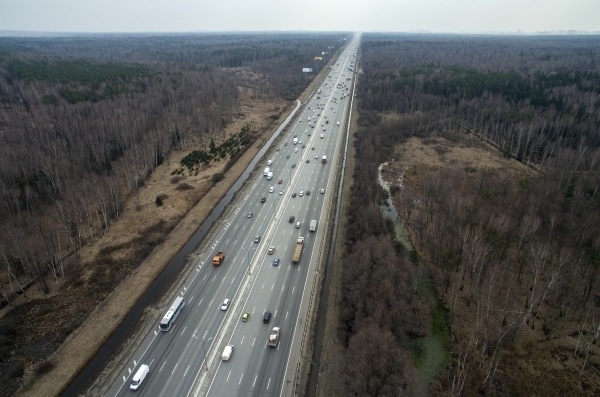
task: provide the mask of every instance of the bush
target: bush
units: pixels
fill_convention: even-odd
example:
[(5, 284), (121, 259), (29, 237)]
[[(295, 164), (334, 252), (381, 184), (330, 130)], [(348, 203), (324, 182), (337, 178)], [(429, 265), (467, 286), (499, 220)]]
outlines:
[(155, 202), (157, 206), (161, 206), (163, 205), (163, 201), (160, 196), (157, 196)]
[(215, 184), (224, 179), (224, 174), (222, 173), (216, 173), (212, 175), (211, 181), (214, 185)]
[(193, 187), (186, 183), (180, 183), (175, 189), (179, 191), (193, 190)]
[(179, 182), (183, 179), (184, 179), (183, 176), (179, 175), (176, 175), (170, 178), (170, 183), (175, 184)]
[(269, 117), (274, 120), (280, 119), (279, 118), (280, 116), (278, 114), (274, 114)]
[(37, 365), (35, 369), (35, 373), (38, 375), (42, 375), (51, 371), (55, 366), (54, 362), (51, 362), (53, 361), (47, 359), (42, 361)]

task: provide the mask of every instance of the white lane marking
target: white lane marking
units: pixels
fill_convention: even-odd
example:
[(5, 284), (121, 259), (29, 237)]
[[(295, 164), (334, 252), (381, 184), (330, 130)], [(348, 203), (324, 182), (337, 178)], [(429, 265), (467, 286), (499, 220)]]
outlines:
[(210, 282), (214, 282), (216, 278), (216, 275), (215, 275), (212, 281)]
[(234, 282), (235, 278), (236, 277), (234, 277), (231, 282), (231, 284)]
[(261, 288), (262, 289), (264, 289), (264, 282)]
[(190, 367), (189, 365), (186, 370), (187, 371), (185, 371), (183, 376), (185, 377)]
[(275, 318), (277, 314), (277, 310), (276, 310), (273, 317)]
[(256, 339), (255, 337), (252, 343), (252, 348), (254, 346)]
[(273, 290), (274, 286), (274, 285), (273, 283), (271, 290)]
[(269, 378), (268, 384), (267, 387), (267, 391), (269, 389), (269, 385), (270, 385), (271, 378)]
[(257, 379), (257, 375), (256, 375), (253, 383), (253, 387), (255, 387), (255, 384)]
[(199, 301), (198, 306), (199, 306), (203, 300), (203, 298)]
[(173, 375), (178, 365), (178, 362), (173, 369), (172, 373)]
[(207, 332), (206, 330), (205, 333), (202, 339), (204, 340), (206, 338)]
[(292, 294), (294, 293), (295, 289), (295, 287), (293, 287)]
[(181, 334), (180, 335), (181, 337), (187, 328), (187, 326), (185, 327), (184, 328)]
[(286, 319), (287, 319), (289, 312), (286, 312), (285, 320)]
[(226, 383), (228, 381), (231, 374), (231, 372), (230, 370), (226, 379)]
[(193, 295), (191, 298), (190, 296), (189, 303), (191, 303), (193, 299)]
[(283, 285), (282, 288), (282, 293), (284, 291), (285, 285)]
[(241, 340), (240, 343), (240, 345), (244, 343), (243, 342), (245, 337), (245, 335), (244, 335)]
[(251, 314), (254, 314), (256, 308), (254, 307)]
[(204, 281), (206, 279), (207, 275), (206, 273), (203, 279)]
[(166, 361), (164, 361), (159, 370), (160, 373), (162, 369), (166, 363)]
[(240, 378), (240, 380), (238, 384), (241, 384), (241, 382), (243, 378), (243, 372)]
[(211, 306), (214, 300), (213, 298), (209, 304), (209, 306)]

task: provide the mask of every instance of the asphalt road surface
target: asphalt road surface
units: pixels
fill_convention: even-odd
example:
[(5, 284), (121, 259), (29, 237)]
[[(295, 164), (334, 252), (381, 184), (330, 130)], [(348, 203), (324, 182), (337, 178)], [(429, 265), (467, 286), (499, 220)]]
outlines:
[[(260, 172), (249, 184), (233, 211), (221, 222), (222, 228), (197, 262), (196, 266), (177, 295), (185, 298), (185, 306), (168, 332), (161, 332), (157, 326), (162, 317), (156, 319), (156, 325), (132, 354), (128, 363), (105, 395), (110, 396), (135, 395), (142, 396), (268, 396), (291, 395), (299, 347), (298, 339), (303, 334), (301, 306), (310, 297), (306, 288), (323, 247), (334, 178), (334, 169), (343, 139), (352, 87), (358, 37), (346, 48), (320, 87), (309, 99), (276, 149), (270, 168), (274, 178), (270, 180)], [(150, 372), (137, 391), (130, 391), (131, 380), (141, 364), (150, 365)], [(276, 347), (267, 346), (268, 335), (274, 326), (281, 327), (281, 336)], [(305, 237), (302, 254), (298, 264), (291, 261), (298, 236)], [(217, 251), (226, 251), (226, 258), (221, 266), (212, 266), (212, 259)], [(221, 361), (222, 348), (228, 344), (234, 345), (234, 350), (229, 361)], [(226, 298), (232, 301), (228, 310), (221, 310), (221, 304)], [(262, 322), (265, 311), (272, 313), (269, 324)], [(309, 231), (310, 220), (317, 220), (317, 231)], [(249, 313), (248, 321), (242, 322), (242, 313)], [(267, 167), (267, 163), (259, 165), (261, 169)], [(272, 265), (277, 257), (280, 264)], [(267, 252), (272, 245), (273, 255)], [(294, 135), (299, 142), (294, 144)]]

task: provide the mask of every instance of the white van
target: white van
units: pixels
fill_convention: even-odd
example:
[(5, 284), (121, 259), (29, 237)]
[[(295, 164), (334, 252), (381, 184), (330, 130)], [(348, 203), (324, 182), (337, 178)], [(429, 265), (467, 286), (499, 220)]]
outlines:
[(267, 167), (264, 169), (263, 176), (267, 176), (270, 171), (270, 169), (271, 168)]
[(267, 166), (273, 165), (272, 164), (272, 160), (268, 160), (267, 162)]
[(273, 172), (269, 172), (267, 175), (267, 180), (271, 180), (273, 177)]
[(293, 144), (296, 145), (298, 142), (298, 138), (294, 138), (293, 140)]
[(223, 353), (222, 354), (222, 360), (225, 361), (229, 361), (229, 359), (230, 359), (234, 349), (234, 346), (232, 345), (227, 345), (224, 349)]
[(149, 366), (144, 364), (142, 364), (139, 369), (135, 374), (132, 380), (130, 387), (131, 390), (137, 390), (140, 386), (149, 372)]

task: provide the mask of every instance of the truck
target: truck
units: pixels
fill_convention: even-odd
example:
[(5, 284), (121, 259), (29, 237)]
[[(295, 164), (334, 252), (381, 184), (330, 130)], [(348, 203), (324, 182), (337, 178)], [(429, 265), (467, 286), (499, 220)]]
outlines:
[(225, 257), (225, 252), (221, 251), (219, 251), (213, 258), (213, 265), (216, 266), (220, 266), (220, 264), (224, 261)]
[(310, 223), (309, 230), (312, 232), (316, 231), (317, 225), (317, 220), (311, 220)]
[(269, 335), (268, 343), (268, 346), (276, 347), (279, 340), (280, 332), (280, 328), (278, 327), (273, 327)]
[(323, 156), (322, 158), (322, 162), (324, 165), (327, 161), (327, 160), (326, 156)]
[(270, 171), (270, 169), (271, 168), (267, 167), (264, 169), (263, 176), (267, 176)]
[(303, 247), (304, 241), (304, 237), (299, 236), (296, 243), (295, 250), (293, 255), (292, 260), (293, 263), (297, 263), (299, 262)]
[(269, 172), (267, 175), (267, 180), (271, 180), (273, 177), (273, 172)]
[(298, 142), (298, 138), (294, 138), (293, 140), (293, 144), (296, 145)]

